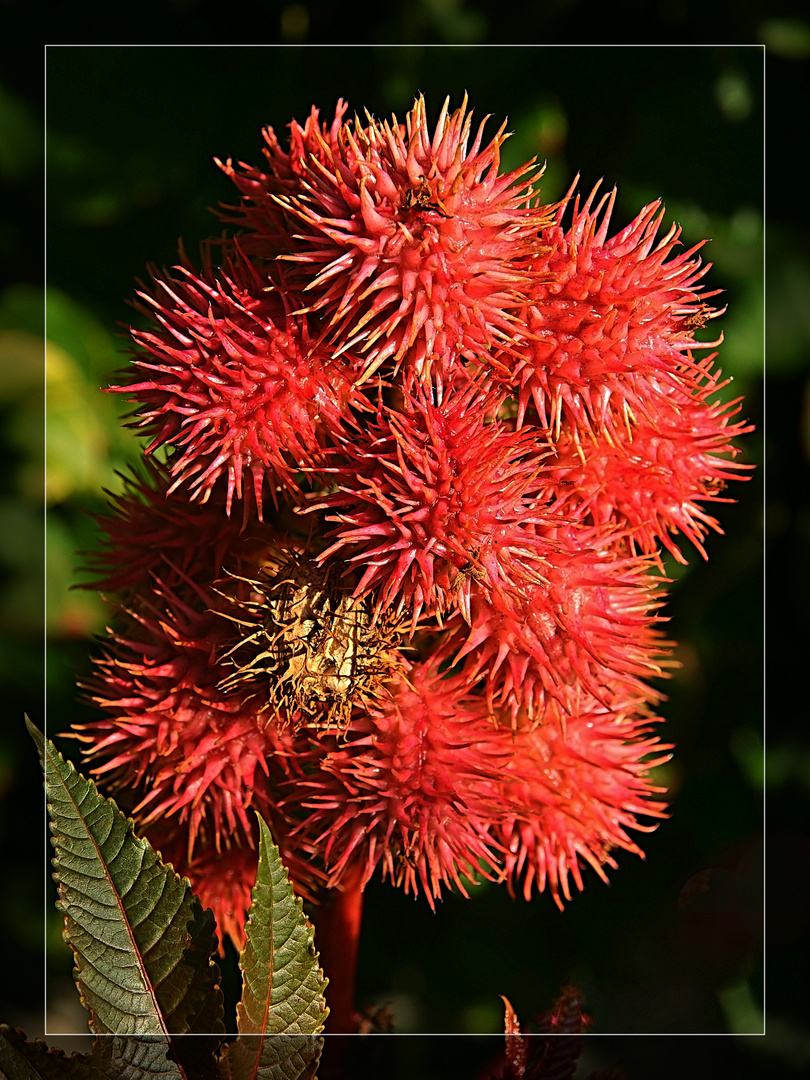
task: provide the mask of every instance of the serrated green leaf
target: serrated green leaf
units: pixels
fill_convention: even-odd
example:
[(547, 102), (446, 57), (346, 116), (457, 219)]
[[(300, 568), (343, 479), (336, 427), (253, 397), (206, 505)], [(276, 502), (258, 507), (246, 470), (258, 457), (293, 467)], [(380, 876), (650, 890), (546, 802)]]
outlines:
[(82, 1055), (75, 1054), (68, 1058), (60, 1048), (48, 1048), (42, 1040), (28, 1041), (22, 1032), (3, 1025), (0, 1028), (0, 1075), (6, 1080), (184, 1080), (185, 1074), (169, 1057), (169, 1039), (164, 1036), (143, 1036), (127, 1039), (116, 1036), (108, 1039), (97, 1039), (90, 1053)]
[(107, 1039), (97, 1039), (89, 1058), (97, 1065), (108, 1080), (185, 1080), (186, 1074), (169, 1055), (171, 1041), (164, 1035), (141, 1035), (128, 1038), (117, 1036)]
[(258, 813), (260, 833), (259, 858), (251, 906), (246, 927), (246, 944), (240, 956), (240, 966), (243, 976), (243, 997), (237, 1008), (237, 1026), (240, 1034), (316, 1034), (322, 1031), (328, 1011), (325, 1004), (324, 991), (327, 983), (319, 966), (314, 946), (314, 930), (304, 914), (301, 900), (296, 895), (269, 828)]
[(228, 1045), (220, 1059), (219, 1066), (221, 1080), (315, 1080), (324, 1040), (322, 1036), (310, 1035), (286, 1035), (248, 1036), (240, 1035), (236, 1040)]
[(84, 778), (30, 722), (26, 721), (42, 760), (55, 851), (54, 874), (59, 893), (58, 907), (65, 921), (63, 935), (75, 954), (74, 975), (84, 1004), (91, 1014), (90, 1029), (98, 1034), (139, 1035), (224, 1033), (222, 992), (219, 987), (219, 969), (211, 958), (215, 943), (213, 916), (194, 895), (188, 883), (162, 862), (147, 841), (135, 836), (133, 822), (125, 817), (113, 801), (100, 795), (93, 782)]
[(246, 930), (246, 943), (240, 958), (243, 981), (243, 997), (237, 1008), (238, 1039), (227, 1047), (222, 1060), (223, 1074), (233, 1080), (304, 1080), (315, 1075), (322, 1046), (322, 1039), (316, 1038), (328, 1014), (323, 993), (327, 984), (319, 965), (314, 946), (314, 932), (304, 913), (301, 900), (296, 896), (267, 824), (257, 813), (260, 832), (258, 868)]

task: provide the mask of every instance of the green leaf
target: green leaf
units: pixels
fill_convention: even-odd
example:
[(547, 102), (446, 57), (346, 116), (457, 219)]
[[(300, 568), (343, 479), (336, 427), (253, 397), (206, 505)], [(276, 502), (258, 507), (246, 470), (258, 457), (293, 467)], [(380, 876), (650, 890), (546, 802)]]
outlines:
[(259, 863), (246, 930), (246, 943), (239, 960), (243, 976), (243, 999), (237, 1007), (239, 1038), (226, 1049), (221, 1064), (223, 1075), (233, 1080), (304, 1080), (315, 1075), (322, 1047), (322, 1039), (316, 1037), (322, 1030), (328, 1011), (323, 997), (327, 982), (319, 966), (314, 946), (314, 930), (304, 914), (301, 900), (296, 896), (267, 824), (258, 814), (260, 831)]
[(0, 1028), (0, 1075), (6, 1080), (183, 1080), (186, 1075), (168, 1056), (169, 1040), (164, 1036), (145, 1036), (127, 1039), (116, 1036), (108, 1039), (97, 1039), (90, 1053), (83, 1055), (74, 1054), (68, 1059), (58, 1047), (49, 1049), (42, 1040), (28, 1041), (22, 1032), (2, 1024)]
[(118, 1036), (108, 1039), (97, 1039), (89, 1058), (93, 1065), (101, 1069), (104, 1076), (110, 1080), (183, 1080), (188, 1074), (169, 1057), (170, 1041), (165, 1035), (142, 1035), (137, 1037), (125, 1038)]
[(315, 1080), (323, 1045), (323, 1037), (314, 1035), (287, 1035), (241, 1036), (228, 1045), (219, 1063), (220, 1077), (224, 1080)]
[(314, 930), (304, 914), (301, 900), (295, 893), (268, 826), (257, 813), (260, 831), (259, 861), (246, 930), (246, 943), (240, 957), (240, 965), (243, 975), (243, 999), (236, 1009), (239, 1034), (316, 1034), (322, 1031), (328, 1011), (325, 1004), (324, 991), (327, 983), (319, 966), (314, 946)]
[(45, 786), (56, 855), (53, 862), (59, 897), (57, 907), (64, 919), (63, 935), (75, 954), (74, 976), (84, 1004), (91, 1014), (90, 1029), (97, 1034), (139, 1035), (223, 1033), (223, 1005), (218, 966), (210, 958), (215, 945), (213, 913), (204, 910), (188, 883), (162, 862), (147, 841), (135, 836), (132, 819), (126, 819), (113, 801), (100, 795), (93, 782), (82, 777), (27, 719), (27, 726), (38, 747), (45, 774)]

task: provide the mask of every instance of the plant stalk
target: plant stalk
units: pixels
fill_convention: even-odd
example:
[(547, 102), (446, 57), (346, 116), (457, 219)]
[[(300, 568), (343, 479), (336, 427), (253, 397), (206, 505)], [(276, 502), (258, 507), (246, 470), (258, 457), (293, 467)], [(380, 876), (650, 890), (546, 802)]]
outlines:
[(357, 1032), (357, 1020), (354, 1001), (359, 940), (362, 915), (363, 895), (361, 887), (362, 865), (359, 861), (353, 867), (347, 868), (340, 886), (333, 889), (328, 897), (315, 911), (315, 944), (320, 956), (320, 963), (325, 976), (329, 979), (326, 996), (330, 1012), (325, 1025), (325, 1034), (352, 1034)]

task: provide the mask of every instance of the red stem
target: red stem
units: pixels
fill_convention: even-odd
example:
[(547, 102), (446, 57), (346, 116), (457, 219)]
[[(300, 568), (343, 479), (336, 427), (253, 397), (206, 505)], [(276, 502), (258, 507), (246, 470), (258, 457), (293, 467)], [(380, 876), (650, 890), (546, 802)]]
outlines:
[(362, 913), (363, 894), (361, 889), (362, 865), (358, 863), (345, 872), (340, 886), (333, 889), (314, 912), (315, 932), (315, 945), (320, 955), (320, 963), (325, 976), (330, 980), (325, 994), (330, 1011), (325, 1026), (325, 1034), (352, 1034), (357, 1032), (357, 1018), (355, 1014), (354, 1001), (357, 960)]

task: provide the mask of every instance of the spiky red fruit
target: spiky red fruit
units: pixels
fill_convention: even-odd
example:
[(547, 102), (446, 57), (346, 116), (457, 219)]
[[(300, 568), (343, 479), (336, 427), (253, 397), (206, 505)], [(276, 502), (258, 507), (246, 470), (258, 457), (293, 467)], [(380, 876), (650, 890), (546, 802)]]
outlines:
[[(220, 850), (240, 841), (250, 844), (254, 829), (250, 812), (254, 807), (270, 819), (275, 806), (271, 768), (284, 774), (284, 734), (280, 726), (254, 702), (244, 703), (239, 696), (218, 690), (218, 682), (228, 674), (217, 659), (228, 643), (229, 623), (210, 610), (199, 612), (175, 593), (157, 588), (154, 599), (138, 613), (128, 612), (129, 630), (116, 632), (105, 656), (97, 660), (98, 676), (86, 686), (107, 716), (76, 728), (94, 773), (105, 778), (109, 791), (123, 790), (135, 802), (130, 809), (140, 825), (174, 819), (185, 828), (188, 860), (192, 858), (197, 839)], [(216, 606), (216, 595), (208, 592), (208, 606)]]
[(463, 350), (479, 352), (514, 334), (513, 310), (526, 301), (539, 229), (550, 221), (548, 209), (533, 204), (535, 175), (531, 162), (511, 174), (499, 175), (500, 148), (506, 137), (503, 127), (483, 149), (483, 123), (470, 147), (471, 119), (465, 104), (450, 116), (446, 101), (432, 136), (421, 96), (402, 126), (397, 122), (333, 125), (329, 138), (318, 138), (315, 124), (306, 141), (317, 139), (317, 155), (294, 154), (299, 180), (297, 190), (280, 195), (270, 183), (270, 195), (251, 187), (248, 197), (282, 207), (295, 224), (295, 250), (281, 257), (298, 266), (297, 280), (308, 308), (328, 321), (327, 338), (338, 353), (355, 350), (365, 357), (367, 378), (388, 360), (397, 368), (406, 358), (409, 369), (420, 373), (454, 362)]
[(456, 663), (462, 662), (469, 682), (481, 678), (492, 707), (509, 707), (515, 724), (544, 722), (548, 705), (554, 702), (568, 712), (579, 709), (583, 691), (611, 708), (626, 708), (660, 696), (644, 680), (662, 676), (663, 659), (669, 647), (659, 630), (660, 580), (650, 576), (648, 560), (623, 556), (612, 533), (571, 525), (545, 530), (543, 538), (542, 582), (524, 590), (518, 599), (476, 596), (472, 607), (470, 628), (459, 628), (446, 640), (442, 653)]
[(541, 893), (547, 886), (559, 908), (571, 896), (569, 875), (581, 892), (583, 885), (580, 863), (589, 865), (607, 882), (604, 866), (617, 867), (611, 851), (619, 848), (644, 856), (627, 830), (650, 832), (657, 826), (640, 823), (639, 817), (665, 818), (665, 804), (654, 797), (666, 789), (651, 784), (649, 770), (669, 759), (670, 744), (661, 744), (650, 732), (650, 719), (604, 709), (597, 701), (585, 699), (576, 715), (548, 716), (548, 723), (515, 734), (514, 752), (502, 773), (504, 817), (493, 829), (493, 836), (507, 849), (505, 863), (510, 890), (522, 879), (522, 891), (528, 900), (534, 888)]
[(384, 409), (364, 441), (345, 446), (346, 465), (334, 471), (338, 492), (316, 502), (312, 509), (328, 508), (327, 520), (340, 523), (331, 534), (336, 539), (321, 557), (341, 556), (361, 574), (355, 593), (374, 592), (377, 610), (408, 610), (415, 625), (421, 614), (441, 616), (458, 609), (469, 622), (471, 597), (482, 590), (486, 595), (519, 593), (529, 582), (537, 582), (543, 545), (532, 527), (544, 520), (532, 497), (546, 448), (533, 431), (516, 433), (497, 421), (490, 422), (495, 400), (472, 383), (429, 392), (418, 386), (405, 394), (402, 409)]
[(655, 243), (664, 212), (660, 201), (650, 204), (625, 228), (609, 239), (608, 230), (616, 194), (615, 190), (592, 209), (596, 188), (581, 207), (576, 196), (571, 226), (564, 232), (562, 221), (569, 199), (560, 204), (554, 225), (543, 232), (546, 249), (536, 262), (531, 304), (526, 307), (524, 340), (506, 348), (493, 371), (518, 396), (521, 417), (533, 402), (543, 426), (549, 426), (556, 437), (565, 425), (581, 440), (592, 434), (608, 439), (642, 419), (655, 426), (659, 407), (671, 394), (688, 395), (701, 379), (689, 350), (714, 347), (719, 342), (697, 343), (693, 330), (720, 313), (704, 303), (717, 292), (701, 293), (698, 283), (710, 267), (694, 255), (702, 244), (673, 256), (681, 230), (673, 225), (664, 238)]
[(475, 881), (478, 874), (497, 873), (497, 858), (488, 834), (498, 796), (499, 776), (511, 751), (509, 742), (497, 733), (483, 701), (469, 696), (463, 676), (442, 676), (429, 661), (399, 677), (365, 710), (359, 710), (343, 737), (323, 736), (313, 745), (305, 777), (298, 781), (289, 800), (292, 809), (302, 806), (307, 813), (297, 833), (321, 851), (331, 885), (339, 883), (347, 867), (359, 861), (363, 867), (362, 884), (366, 883), (380, 864), (384, 875), (408, 891), (423, 891), (431, 905), (445, 887), (454, 885), (466, 895), (464, 880)]
[(138, 424), (154, 436), (145, 453), (166, 445), (175, 451), (169, 464), (175, 487), (185, 485), (194, 499), (207, 500), (220, 477), (227, 479), (227, 511), (249, 479), (261, 520), (265, 479), (274, 504), (280, 488), (295, 500), (301, 497), (298, 473), (324, 461), (324, 448), (349, 420), (350, 406), (364, 407), (353, 387), (354, 372), (345, 354), (339, 361), (315, 343), (304, 316), (291, 314), (286, 297), (268, 289), (268, 280), (234, 248), (224, 266), (215, 270), (207, 254), (203, 271), (198, 275), (187, 260), (175, 268), (180, 277), (154, 275), (155, 289), (138, 293), (158, 326), (152, 330), (133, 330), (133, 336), (140, 348), (132, 363), (149, 377), (139, 382), (133, 379), (110, 389), (130, 395), (138, 402)]
[(555, 455), (548, 459), (543, 478), (546, 497), (556, 499), (555, 508), (562, 514), (624, 529), (633, 549), (655, 556), (662, 544), (679, 562), (687, 562), (672, 536), (683, 534), (707, 558), (703, 540), (710, 528), (721, 532), (718, 521), (707, 513), (700, 503), (734, 501), (718, 495), (730, 480), (747, 478), (740, 474), (752, 467), (733, 460), (740, 451), (730, 440), (753, 430), (746, 422), (729, 423), (740, 410), (739, 400), (725, 404), (714, 396), (725, 385), (712, 370), (713, 355), (699, 364), (701, 385), (658, 402), (654, 423), (643, 417), (635, 421), (630, 429), (616, 429), (609, 440), (579, 440), (566, 425), (554, 443)]
[(663, 790), (651, 784), (648, 771), (668, 759), (669, 748), (650, 734), (651, 719), (608, 710), (584, 694), (576, 715), (549, 708), (545, 724), (517, 733), (491, 713), (482, 698), (470, 695), (462, 673), (440, 675), (432, 662), (416, 667), (389, 686), (389, 694), (353, 720), (344, 742), (321, 736), (308, 759), (298, 759), (302, 771), (291, 799), (305, 816), (296, 833), (322, 853), (331, 885), (339, 884), (348, 868), (361, 867), (364, 885), (381, 863), (383, 875), (408, 891), (423, 891), (431, 904), (451, 884), (466, 895), (465, 883), (481, 876), (507, 877), (511, 887), (522, 879), (525, 894), (548, 887), (558, 905), (570, 897), (569, 874), (581, 890), (580, 859), (606, 880), (604, 866), (617, 866), (609, 852), (618, 847), (641, 854), (627, 830), (650, 831), (638, 817), (664, 817), (664, 804), (653, 797)]

